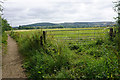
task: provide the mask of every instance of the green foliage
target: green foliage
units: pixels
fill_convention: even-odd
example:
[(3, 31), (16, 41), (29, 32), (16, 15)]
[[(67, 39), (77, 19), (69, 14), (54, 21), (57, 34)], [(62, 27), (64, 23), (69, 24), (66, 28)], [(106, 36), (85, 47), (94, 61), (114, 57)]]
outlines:
[(2, 34), (0, 34), (2, 37), (2, 43), (6, 45), (7, 45), (7, 33), (5, 31), (11, 30), (11, 27), (8, 23), (6, 19), (1, 18), (1, 15), (0, 18), (2, 22), (0, 23), (2, 23), (0, 27), (1, 27), (2, 30), (0, 32)]
[[(7, 41), (8, 37), (6, 32), (5, 31), (11, 30), (11, 27), (8, 23), (6, 19), (1, 18), (1, 17), (0, 15), (1, 23), (0, 29), (1, 28), (0, 34), (1, 32), (0, 36), (2, 41), (2, 45), (3, 53), (6, 53), (7, 51)], [(1, 40), (0, 43), (1, 45)]]
[(115, 43), (106, 39), (100, 39), (102, 38), (95, 40), (95, 41), (88, 44), (84, 44), (82, 45), (76, 42), (76, 44), (72, 43), (67, 44), (66, 45), (64, 41), (59, 41), (57, 42), (55, 38), (49, 38), (48, 36), (46, 44), (43, 41), (43, 45), (41, 45), (40, 36), (42, 36), (42, 32), (34, 32), (30, 31), (32, 32), (11, 32), (11, 36), (17, 41), (19, 45), (19, 49), (22, 55), (23, 54), (25, 57), (25, 59), (23, 67), (24, 67), (26, 72), (28, 73), (28, 77), (34, 79), (34, 80), (38, 80), (41, 78), (79, 78), (83, 79), (87, 78), (91, 79), (104, 78), (119, 78), (118, 58), (116, 54), (114, 54), (119, 52), (117, 51), (114, 50), (116, 46)]
[(102, 39), (98, 39), (96, 43), (96, 45), (102, 45), (102, 43), (104, 43)]
[(2, 42), (1, 46), (2, 44), (2, 53), (6, 54), (7, 52), (7, 41), (8, 37), (6, 32), (3, 32), (1, 38), (2, 36), (1, 42), (2, 40), (1, 44)]
[(8, 37), (6, 33), (4, 31), (2, 34), (2, 43), (7, 45), (7, 39)]
[(7, 20), (2, 18), (2, 32), (7, 31), (12, 29), (12, 27), (8, 24)]
[(68, 47), (72, 50), (76, 50), (79, 49), (79, 45), (75, 44), (71, 45)]

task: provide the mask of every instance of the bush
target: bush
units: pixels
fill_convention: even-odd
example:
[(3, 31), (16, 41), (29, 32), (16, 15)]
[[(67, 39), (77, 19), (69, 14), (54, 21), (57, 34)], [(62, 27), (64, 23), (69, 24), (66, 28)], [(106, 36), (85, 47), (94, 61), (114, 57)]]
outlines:
[(104, 41), (100, 39), (98, 39), (96, 43), (96, 45), (103, 45), (101, 44), (105, 42)]
[(4, 31), (2, 34), (2, 43), (6, 45), (7, 45), (7, 41), (8, 37), (6, 33)]

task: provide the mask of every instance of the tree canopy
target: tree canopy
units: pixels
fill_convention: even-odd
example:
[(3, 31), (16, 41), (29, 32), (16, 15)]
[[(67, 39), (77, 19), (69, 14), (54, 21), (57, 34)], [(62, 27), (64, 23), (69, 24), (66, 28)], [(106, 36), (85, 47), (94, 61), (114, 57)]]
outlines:
[(8, 24), (7, 20), (2, 18), (2, 32), (7, 31), (12, 29), (12, 27)]

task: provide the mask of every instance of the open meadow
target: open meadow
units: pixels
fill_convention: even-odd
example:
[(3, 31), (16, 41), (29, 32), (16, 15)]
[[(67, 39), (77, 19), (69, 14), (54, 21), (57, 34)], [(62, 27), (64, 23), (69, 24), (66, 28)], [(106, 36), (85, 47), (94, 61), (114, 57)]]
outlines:
[(52, 39), (51, 42), (53, 39), (58, 42), (72, 43), (70, 42), (74, 43), (79, 42), (79, 44), (88, 44), (92, 42), (94, 42), (98, 39), (100, 38), (105, 39), (106, 35), (108, 35), (109, 31), (109, 28), (105, 27), (100, 28), (96, 28), (92, 27), (94, 28), (71, 28), (55, 29), (39, 29), (33, 30), (35, 29), (31, 30), (15, 30), (14, 32), (18, 33), (16, 35), (22, 38), (26, 37), (24, 36), (29, 36), (29, 37), (33, 35), (35, 34), (33, 33), (43, 34), (43, 31), (45, 31), (46, 40), (48, 37), (48, 39)]
[(106, 32), (108, 35), (109, 29), (110, 28), (104, 27), (102, 28), (71, 28), (57, 29), (44, 29), (30, 30), (16, 30), (13, 32), (18, 32), (18, 36), (22, 36), (21, 37), (28, 35), (27, 36), (32, 34), (33, 36), (35, 32), (36, 34), (37, 32), (42, 33), (40, 32), (45, 31), (46, 32), (45, 36), (46, 34), (46, 38), (53, 38), (57, 40), (71, 41), (75, 42), (78, 41), (82, 41), (89, 40), (87, 41), (95, 40), (97, 38), (104, 38), (106, 36)]

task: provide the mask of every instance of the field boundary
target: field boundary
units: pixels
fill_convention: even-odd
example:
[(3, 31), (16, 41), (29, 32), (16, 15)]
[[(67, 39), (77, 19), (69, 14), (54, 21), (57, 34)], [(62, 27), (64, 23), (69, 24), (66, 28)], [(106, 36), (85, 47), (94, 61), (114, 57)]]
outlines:
[[(95, 40), (95, 39), (100, 37), (104, 38), (106, 34), (110, 33), (109, 32), (109, 28), (99, 28), (95, 29), (83, 29), (69, 30), (51, 30), (45, 31), (48, 38), (49, 37), (53, 38), (57, 40), (61, 40), (70, 41), (68, 40), (73, 41), (80, 41), (84, 40), (88, 41)], [(72, 36), (73, 35), (75, 36)]]

